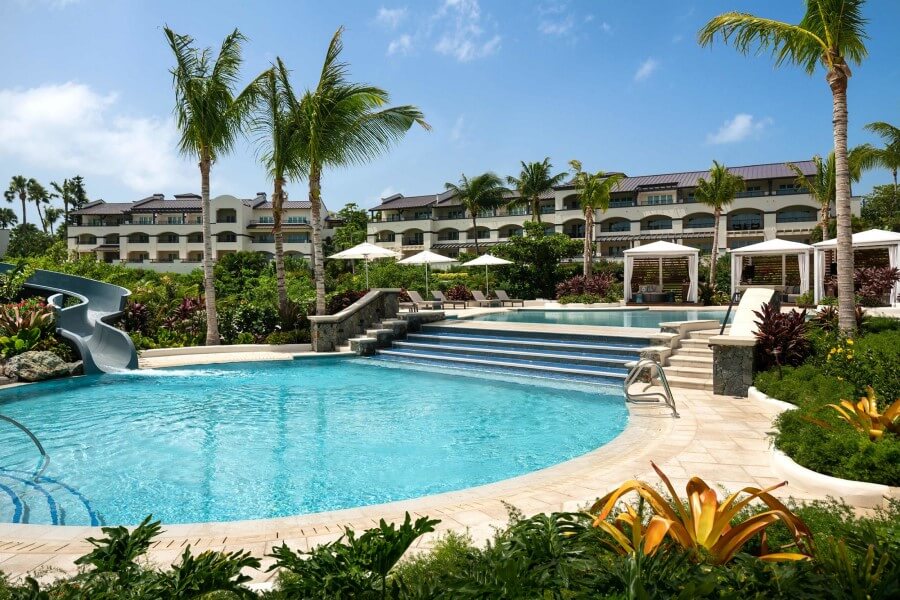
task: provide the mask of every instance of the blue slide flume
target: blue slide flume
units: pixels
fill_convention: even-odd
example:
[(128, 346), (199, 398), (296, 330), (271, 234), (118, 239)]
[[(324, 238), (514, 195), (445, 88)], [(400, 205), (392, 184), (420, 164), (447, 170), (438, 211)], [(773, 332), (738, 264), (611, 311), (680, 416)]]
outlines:
[[(77, 349), (82, 359), (85, 374), (107, 373), (138, 368), (137, 354), (129, 335), (111, 324), (123, 311), (130, 291), (122, 287), (86, 278), (50, 271), (36, 270), (25, 283), (26, 288), (48, 295), (48, 302), (56, 309), (57, 329), (60, 335), (71, 342)], [(16, 266), (6, 263), (0, 263), (0, 274), (13, 270)], [(78, 303), (66, 306), (65, 297), (77, 299)]]

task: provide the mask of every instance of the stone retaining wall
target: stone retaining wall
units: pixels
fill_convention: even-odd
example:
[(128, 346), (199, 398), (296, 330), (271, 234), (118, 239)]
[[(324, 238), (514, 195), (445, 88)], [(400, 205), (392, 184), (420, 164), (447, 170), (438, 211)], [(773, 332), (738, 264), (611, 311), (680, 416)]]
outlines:
[(350, 338), (364, 333), (375, 324), (384, 319), (395, 318), (399, 311), (399, 289), (372, 289), (362, 298), (349, 307), (334, 315), (311, 316), (311, 343), (313, 352), (334, 352)]

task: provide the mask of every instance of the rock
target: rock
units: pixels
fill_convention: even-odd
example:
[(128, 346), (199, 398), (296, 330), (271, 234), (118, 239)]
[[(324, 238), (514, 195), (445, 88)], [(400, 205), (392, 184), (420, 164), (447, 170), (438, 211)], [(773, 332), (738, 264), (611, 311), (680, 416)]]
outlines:
[(9, 378), (20, 381), (31, 382), (67, 376), (71, 374), (70, 365), (54, 353), (47, 351), (29, 351), (10, 358), (3, 367), (3, 373)]
[(83, 362), (79, 360), (71, 363), (67, 363), (69, 370), (69, 374), (72, 376), (78, 376), (84, 374)]

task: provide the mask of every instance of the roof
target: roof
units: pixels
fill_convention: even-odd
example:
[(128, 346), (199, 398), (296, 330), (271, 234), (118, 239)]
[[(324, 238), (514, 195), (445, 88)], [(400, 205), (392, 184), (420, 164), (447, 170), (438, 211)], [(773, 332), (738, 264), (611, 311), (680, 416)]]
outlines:
[(82, 208), (72, 212), (72, 214), (81, 215), (106, 215), (121, 214), (130, 208), (133, 203), (108, 203), (102, 200), (97, 200), (86, 205)]
[(747, 254), (766, 255), (799, 254), (808, 252), (812, 250), (812, 246), (805, 244), (793, 241), (775, 238), (773, 239), (730, 250), (732, 255), (743, 255)]
[(679, 256), (698, 253), (699, 249), (694, 247), (686, 246), (665, 241), (658, 241), (643, 245), (623, 251), (626, 256), (650, 257)]
[[(186, 193), (184, 194), (176, 194), (173, 199), (166, 199), (163, 194), (156, 194), (134, 202), (120, 203), (109, 203), (102, 200), (91, 202), (81, 209), (72, 211), (72, 215), (110, 215), (134, 212), (201, 211), (201, 198), (198, 194)], [(272, 203), (261, 194), (254, 198), (240, 200), (244, 205), (257, 209), (272, 210)], [(284, 209), (310, 209), (312, 204), (308, 201), (288, 201), (284, 203)]]
[[(288, 200), (283, 203), (283, 209), (307, 209), (311, 208), (311, 203), (308, 201), (292, 201)], [(272, 202), (267, 201), (254, 206), (252, 208), (257, 209), (271, 210), (273, 207)]]
[[(710, 174), (708, 170), (626, 177), (614, 188), (613, 192), (632, 192), (645, 189), (671, 189), (696, 187), (700, 178), (706, 177)], [(368, 210), (375, 211), (392, 210), (433, 206), (453, 206), (459, 204), (452, 192), (446, 191), (439, 194), (422, 195), (406, 197), (401, 194), (396, 194), (387, 198), (383, 198), (380, 205)], [(739, 175), (748, 181), (755, 180), (788, 178), (793, 179), (797, 176), (788, 166), (788, 162), (731, 167), (727, 170), (733, 174)], [(816, 173), (815, 163), (810, 160), (789, 163), (797, 166), (805, 176), (810, 176)], [(553, 198), (553, 192), (549, 191), (541, 195), (542, 200)], [(573, 189), (574, 185), (570, 182), (554, 189)], [(515, 192), (509, 192), (507, 198), (516, 198)]]
[[(900, 233), (877, 229), (872, 229), (857, 233), (852, 235), (852, 247), (886, 247), (894, 245), (900, 245)], [(827, 249), (836, 247), (837, 243), (837, 239), (832, 239), (814, 244), (814, 247), (821, 249)]]

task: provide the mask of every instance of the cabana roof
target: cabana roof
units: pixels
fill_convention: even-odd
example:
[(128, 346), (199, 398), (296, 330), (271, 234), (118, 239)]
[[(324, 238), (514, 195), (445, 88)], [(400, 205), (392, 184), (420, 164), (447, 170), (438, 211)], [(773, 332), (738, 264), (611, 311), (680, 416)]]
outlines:
[(625, 250), (624, 255), (636, 258), (667, 257), (670, 256), (683, 256), (700, 253), (698, 248), (676, 244), (665, 241), (659, 241)]
[[(867, 247), (882, 247), (900, 244), (900, 233), (877, 229), (872, 229), (857, 233), (852, 235), (852, 245), (854, 248)], [(831, 239), (812, 245), (818, 249), (831, 249), (837, 246), (837, 239)]]
[(775, 238), (770, 240), (730, 250), (732, 255), (779, 255), (805, 253), (812, 251), (813, 247), (809, 245), (797, 242)]

